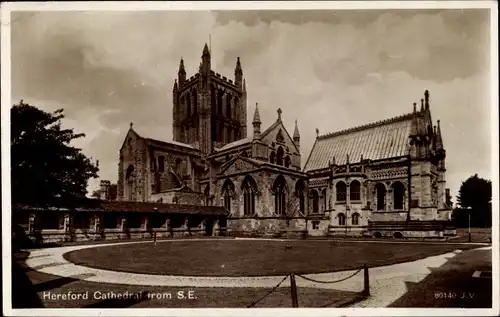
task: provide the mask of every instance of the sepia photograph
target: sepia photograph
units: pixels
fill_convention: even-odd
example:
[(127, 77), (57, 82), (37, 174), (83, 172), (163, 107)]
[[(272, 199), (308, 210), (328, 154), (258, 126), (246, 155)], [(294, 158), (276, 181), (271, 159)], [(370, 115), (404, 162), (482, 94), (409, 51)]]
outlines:
[(2, 239), (4, 316), (143, 316), (150, 315), (209, 316), (460, 315), (490, 316), (499, 315), (498, 258), (498, 84), (497, 3), (486, 1), (393, 2), (287, 2), (86, 2), (2, 3)]

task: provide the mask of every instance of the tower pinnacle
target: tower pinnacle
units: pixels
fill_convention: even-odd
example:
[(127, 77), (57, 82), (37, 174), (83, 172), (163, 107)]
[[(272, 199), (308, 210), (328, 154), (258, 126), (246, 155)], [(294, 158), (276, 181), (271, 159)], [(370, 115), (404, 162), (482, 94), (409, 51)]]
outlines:
[(296, 140), (300, 140), (300, 134), (299, 132), (297, 120), (295, 120), (295, 126), (293, 136), (294, 141)]
[(254, 131), (253, 136), (254, 139), (259, 139), (260, 137), (260, 127), (261, 123), (260, 116), (258, 109), (258, 103), (256, 103), (256, 104), (253, 121), (252, 123)]
[(203, 57), (208, 56), (210, 56), (210, 51), (206, 42), (203, 49), (203, 53), (202, 55)]

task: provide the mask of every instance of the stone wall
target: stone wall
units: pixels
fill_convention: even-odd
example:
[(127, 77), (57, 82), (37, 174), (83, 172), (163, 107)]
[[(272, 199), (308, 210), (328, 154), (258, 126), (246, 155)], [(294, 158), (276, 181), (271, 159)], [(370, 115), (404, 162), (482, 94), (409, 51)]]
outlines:
[(305, 236), (306, 232), (306, 220), (303, 218), (284, 219), (275, 217), (277, 218), (267, 218), (263, 219), (261, 218), (234, 219), (228, 218), (228, 234), (232, 236), (274, 237)]
[(182, 204), (200, 206), (204, 205), (204, 197), (203, 193), (193, 192), (184, 192), (175, 190), (173, 191), (168, 191), (160, 193), (152, 194), (149, 200), (155, 202), (160, 201), (164, 203)]

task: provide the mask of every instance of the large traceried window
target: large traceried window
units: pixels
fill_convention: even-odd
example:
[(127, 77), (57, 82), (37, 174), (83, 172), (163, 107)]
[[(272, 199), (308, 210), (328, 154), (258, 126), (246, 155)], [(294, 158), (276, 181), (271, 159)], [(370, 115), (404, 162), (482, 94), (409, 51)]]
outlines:
[(287, 203), (287, 194), (288, 192), (285, 178), (281, 175), (280, 174), (275, 181), (273, 186), (273, 190), (275, 198), (275, 213), (278, 215), (286, 215)]
[(242, 189), (244, 205), (244, 215), (247, 216), (253, 216), (255, 213), (255, 196), (257, 192), (257, 186), (255, 181), (252, 177), (248, 176), (244, 179), (244, 180), (242, 184)]
[(298, 196), (299, 202), (299, 210), (304, 213), (305, 211), (305, 186), (303, 180), (299, 179), (297, 182), (295, 188), (297, 198)]
[(336, 201), (341, 202), (347, 201), (346, 200), (346, 191), (347, 191), (345, 182), (339, 181), (336, 185)]
[(235, 188), (233, 182), (229, 179), (225, 181), (223, 186), (222, 191), (224, 199), (224, 207), (230, 211), (231, 211), (231, 201), (233, 196), (235, 192)]
[(351, 183), (350, 181), (350, 200), (353, 201), (359, 201), (361, 198), (361, 186), (359, 181), (355, 180), (354, 179)]

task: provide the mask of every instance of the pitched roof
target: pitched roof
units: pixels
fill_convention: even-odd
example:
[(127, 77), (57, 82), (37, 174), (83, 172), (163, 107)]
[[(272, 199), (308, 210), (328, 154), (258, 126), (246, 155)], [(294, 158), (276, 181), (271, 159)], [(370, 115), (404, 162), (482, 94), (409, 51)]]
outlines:
[(143, 138), (150, 143), (156, 143), (164, 145), (172, 145), (179, 146), (192, 149), (194, 149), (196, 148), (191, 145), (175, 141), (166, 141), (149, 138)]
[(232, 148), (249, 143), (253, 140), (250, 138), (244, 138), (225, 145), (221, 147), (216, 149), (216, 151), (223, 151)]
[(227, 215), (229, 213), (225, 207), (213, 206), (199, 206), (179, 204), (170, 204), (151, 202), (119, 201), (110, 201), (94, 199), (85, 199), (80, 201), (75, 205), (70, 207), (68, 206), (59, 204), (51, 206), (42, 206), (19, 204), (14, 204), (12, 208), (18, 210), (33, 211), (37, 210), (42, 211), (65, 211), (86, 212), (95, 212), (99, 211), (106, 212), (140, 212), (138, 213), (152, 212), (170, 214), (187, 214), (210, 215)]
[(137, 134), (140, 138), (145, 140), (146, 142), (151, 143), (155, 143), (161, 145), (172, 145), (179, 146), (192, 149), (196, 149), (194, 146), (180, 142), (174, 141), (173, 140), (167, 141), (150, 138), (141, 134), (133, 128), (131, 126), (130, 130)]
[(324, 135), (318, 137), (315, 143), (304, 168), (305, 172), (318, 169), (327, 168), (330, 162), (335, 158), (335, 163), (339, 165), (346, 164), (348, 154), (350, 163), (359, 163), (362, 155), (364, 159), (376, 160), (407, 155), (409, 149), (408, 144), (412, 121), (412, 114), (407, 114), (401, 116), (381, 121)]

